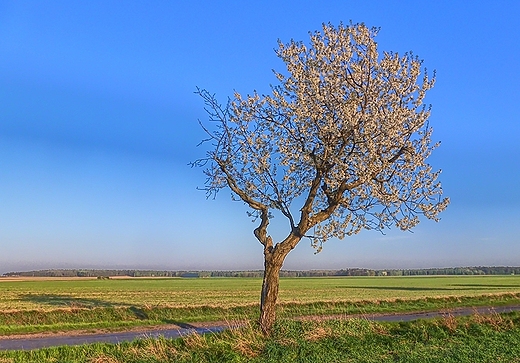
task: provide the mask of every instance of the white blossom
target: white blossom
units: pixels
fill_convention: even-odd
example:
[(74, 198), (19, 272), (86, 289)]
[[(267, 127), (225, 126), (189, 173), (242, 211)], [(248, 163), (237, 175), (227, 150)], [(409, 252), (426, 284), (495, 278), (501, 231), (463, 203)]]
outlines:
[[(418, 224), (420, 215), (436, 220), (449, 203), (449, 198), (442, 198), (441, 184), (437, 181), (440, 171), (433, 171), (426, 159), (438, 145), (431, 142), (432, 130), (428, 123), (431, 108), (423, 103), (426, 94), (434, 85), (435, 79), (422, 70), (422, 61), (410, 53), (401, 55), (390, 52), (379, 54), (375, 40), (378, 30), (361, 24), (335, 27), (324, 23), (322, 30), (311, 34), (309, 44), (293, 41), (287, 44), (280, 42), (276, 54), (286, 63), (286, 72), (274, 74), (280, 83), (272, 88), (272, 95), (253, 94), (245, 96), (236, 93), (226, 106), (219, 105), (214, 96), (204, 90), (199, 90), (214, 126), (203, 126), (212, 143), (206, 158), (193, 163), (206, 166), (206, 189), (211, 195), (228, 186), (236, 197), (252, 208), (252, 216), (261, 218), (261, 223), (254, 233), (266, 248), (273, 246), (267, 230), (271, 210), (279, 210), (287, 219), (289, 227), (287, 238), (277, 244), (292, 249), (305, 236), (311, 237), (311, 244), (320, 252), (323, 242), (333, 237), (343, 238), (366, 229), (382, 230), (394, 225), (403, 230), (409, 230)], [(292, 205), (297, 201), (303, 204)]]

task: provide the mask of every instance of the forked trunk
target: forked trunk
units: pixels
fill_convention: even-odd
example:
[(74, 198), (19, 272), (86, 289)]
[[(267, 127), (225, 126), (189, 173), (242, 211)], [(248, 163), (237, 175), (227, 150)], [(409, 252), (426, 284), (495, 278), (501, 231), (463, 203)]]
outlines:
[(262, 332), (266, 335), (270, 335), (275, 319), (275, 312), (279, 286), (279, 273), (283, 263), (283, 258), (281, 261), (271, 258), (273, 256), (265, 256), (264, 273), (261, 295), (260, 318), (259, 322)]

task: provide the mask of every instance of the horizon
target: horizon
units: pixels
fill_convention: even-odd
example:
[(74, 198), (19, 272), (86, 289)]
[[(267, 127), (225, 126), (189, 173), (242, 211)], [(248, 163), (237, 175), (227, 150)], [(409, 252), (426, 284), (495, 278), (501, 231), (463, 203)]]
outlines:
[[(148, 269), (136, 269), (132, 268), (118, 269), (107, 268), (103, 269), (79, 268), (49, 268), (47, 269), (16, 271), (0, 272), (0, 277), (11, 274), (52, 271), (114, 271), (118, 272), (127, 271), (167, 272), (263, 272), (263, 269), (231, 270), (222, 269), (212, 270), (190, 270)], [(286, 272), (302, 272), (325, 271), (331, 272), (336, 271), (348, 271), (352, 270), (369, 271), (426, 271), (430, 270), (467, 269), (490, 268), (503, 268), (518, 269), (520, 266), (513, 266), (500, 265), (496, 266), (460, 266), (438, 267), (416, 268), (405, 268), (375, 269), (360, 267), (352, 267), (337, 269), (286, 269), (282, 268), (281, 271)]]
[[(327, 241), (318, 255), (305, 239), (288, 256), (282, 269), (302, 271), (366, 266), (371, 269), (436, 268), (459, 266), (520, 266), (520, 191), (516, 184), (520, 176), (520, 116), (518, 87), (520, 75), (514, 68), (520, 62), (520, 32), (515, 15), (520, 13), (520, 3), (483, 1), (468, 6), (464, 1), (443, 1), (427, 4), (404, 1), (395, 4), (372, 0), (364, 3), (334, 0), (327, 2), (268, 1), (246, 5), (235, 1), (175, 3), (169, 2), (140, 3), (9, 0), (0, 4), (0, 189), (0, 272), (84, 266), (90, 268), (173, 270), (263, 270), (263, 248), (252, 234), (258, 223), (252, 223), (243, 204), (231, 201), (229, 189), (222, 192), (213, 200), (195, 188), (205, 185), (201, 168), (189, 168), (188, 163), (204, 156), (204, 147), (196, 147), (205, 136), (196, 120), (207, 121), (202, 100), (194, 94), (196, 87), (206, 88), (223, 103), (235, 90), (240, 93), (268, 93), (276, 80), (271, 70), (285, 71), (274, 51), (278, 39), (285, 43), (293, 39), (308, 43), (308, 32), (320, 29), (322, 23), (360, 23), (381, 28), (376, 39), (380, 51), (417, 54), (430, 75), (436, 70), (436, 83), (424, 102), (431, 105), (432, 142), (443, 142), (428, 159), (434, 170), (443, 169), (439, 179), (451, 202), (438, 223), (423, 218), (412, 234), (393, 228), (384, 234), (364, 230), (355, 236)], [(269, 230), (277, 241), (289, 232), (281, 217), (273, 218)]]

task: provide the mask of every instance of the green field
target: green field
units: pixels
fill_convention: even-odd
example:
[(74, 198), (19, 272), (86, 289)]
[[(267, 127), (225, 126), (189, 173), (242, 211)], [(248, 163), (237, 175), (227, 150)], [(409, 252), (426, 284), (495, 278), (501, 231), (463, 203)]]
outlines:
[[(262, 279), (254, 278), (219, 278), (189, 279), (173, 278), (171, 279), (124, 279), (102, 280), (72, 280), (0, 281), (0, 311), (15, 310), (51, 310), (68, 307), (82, 308), (101, 307), (199, 307), (203, 306), (218, 307), (244, 306), (258, 303)], [(294, 303), (306, 304), (316, 302), (333, 302), (390, 301), (401, 299), (474, 296), (520, 292), (520, 276), (437, 276), (433, 277), (348, 277), (326, 278), (281, 278), (279, 302), (283, 304)]]
[[(255, 319), (258, 314), (259, 294), (262, 279), (252, 278), (221, 278), (189, 279), (173, 278), (169, 279), (121, 279), (101, 280), (89, 279), (0, 281), (0, 335), (8, 335), (79, 330), (84, 331), (115, 330), (168, 324), (213, 321)], [(350, 277), (328, 278), (286, 278), (281, 280), (278, 317), (289, 317), (315, 315), (380, 313), (426, 311), (468, 306), (516, 305), (520, 299), (520, 276), (452, 276), (448, 277)]]
[(329, 278), (281, 278), (279, 316), (273, 336), (265, 339), (255, 327), (261, 280), (247, 278), (66, 280), (0, 280), (0, 336), (21, 334), (78, 331), (122, 330), (130, 328), (187, 322), (242, 319), (250, 322), (245, 328), (207, 336), (191, 336), (177, 340), (149, 339), (115, 345), (105, 344), (51, 348), (28, 352), (0, 352), (0, 363), (33, 362), (235, 362), (396, 362), (494, 362), (499, 361), (520, 362), (520, 314), (477, 316), (456, 319), (448, 317), (427, 322), (395, 323), (376, 323), (361, 319), (321, 321), (293, 321), (293, 316), (446, 310), (457, 307), (511, 305), (520, 303), (520, 276), (439, 276), (435, 277), (351, 277)]

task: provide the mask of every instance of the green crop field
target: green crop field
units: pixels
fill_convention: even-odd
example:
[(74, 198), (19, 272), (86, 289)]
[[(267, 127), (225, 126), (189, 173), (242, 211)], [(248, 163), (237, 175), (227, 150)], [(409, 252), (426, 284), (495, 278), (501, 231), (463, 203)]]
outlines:
[[(133, 279), (87, 280), (76, 279), (64, 280), (0, 281), (0, 311), (19, 310), (52, 310), (59, 308), (126, 307), (130, 306), (149, 307), (157, 307), (244, 306), (258, 303), (261, 284), (261, 278), (212, 278), (190, 279), (173, 278), (171, 279)], [(509, 293), (520, 293), (520, 276), (437, 276), (433, 277), (357, 277), (313, 278), (281, 278), (279, 302), (283, 304), (294, 303), (305, 304), (319, 302), (333, 302), (386, 301), (425, 298), (454, 297), (465, 297)]]
[[(118, 330), (175, 323), (252, 319), (258, 315), (259, 294), (261, 285), (261, 278), (196, 278), (190, 279), (172, 278), (168, 279), (66, 279), (0, 280), (0, 335), (68, 331)], [(520, 276), (455, 276), (437, 277), (366, 277), (290, 278), (281, 279), (278, 317), (291, 317), (309, 315), (357, 314), (426, 311), (472, 306), (512, 305), (520, 302)]]

